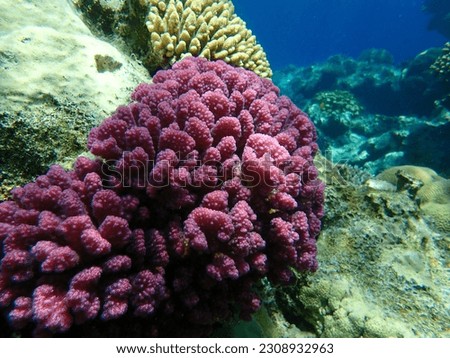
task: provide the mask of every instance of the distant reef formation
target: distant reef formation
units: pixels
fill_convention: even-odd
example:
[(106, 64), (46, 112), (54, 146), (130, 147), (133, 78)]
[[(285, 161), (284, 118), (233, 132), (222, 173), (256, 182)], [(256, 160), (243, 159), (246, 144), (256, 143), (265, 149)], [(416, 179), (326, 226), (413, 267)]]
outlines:
[(319, 132), (319, 144), (323, 152), (335, 162), (356, 165), (375, 174), (389, 167), (407, 164), (430, 166), (443, 175), (450, 175), (450, 170), (446, 162), (448, 140), (450, 133), (450, 84), (448, 80), (449, 48), (447, 43), (442, 49), (432, 48), (418, 55), (407, 63), (400, 65), (395, 64), (392, 56), (388, 51), (381, 49), (365, 50), (357, 59), (341, 55), (332, 56), (325, 62), (302, 68), (291, 66), (274, 73), (274, 81), (280, 88), (282, 93), (288, 96), (311, 116)]

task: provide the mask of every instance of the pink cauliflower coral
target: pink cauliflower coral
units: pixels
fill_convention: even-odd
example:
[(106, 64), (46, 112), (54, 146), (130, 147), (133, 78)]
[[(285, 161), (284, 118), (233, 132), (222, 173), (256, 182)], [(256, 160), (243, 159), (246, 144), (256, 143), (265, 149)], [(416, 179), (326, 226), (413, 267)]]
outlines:
[(168, 70), (157, 72), (151, 84), (140, 84), (132, 94), (133, 104), (123, 106), (90, 133), (87, 146), (98, 159), (79, 158), (69, 173), (55, 166), (34, 182), (13, 190), (13, 200), (0, 203), (0, 239), (2, 243), (0, 271), (0, 309), (13, 328), (34, 336), (45, 335), (77, 334), (77, 328), (105, 336), (115, 334), (131, 323), (140, 330), (129, 334), (154, 336), (205, 335), (215, 325), (237, 313), (248, 319), (261, 305), (254, 287), (266, 274), (273, 283), (290, 283), (292, 269), (313, 271), (317, 268), (315, 240), (320, 230), (320, 220), (323, 215), (323, 185), (318, 179), (313, 157), (317, 150), (315, 129), (309, 119), (267, 79), (262, 79), (250, 71), (232, 67), (221, 61), (213, 62), (198, 58), (186, 58)]

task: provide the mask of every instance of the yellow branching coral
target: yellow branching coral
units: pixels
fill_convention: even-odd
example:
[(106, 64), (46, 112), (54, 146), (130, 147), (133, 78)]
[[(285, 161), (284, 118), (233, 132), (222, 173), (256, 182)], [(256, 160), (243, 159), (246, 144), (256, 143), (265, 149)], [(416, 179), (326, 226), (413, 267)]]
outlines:
[(150, 34), (152, 50), (160, 59), (162, 63), (172, 63), (188, 55), (200, 56), (210, 59), (221, 59), (233, 65), (249, 69), (263, 77), (271, 77), (272, 73), (265, 53), (250, 30), (246, 28), (245, 22), (235, 14), (233, 4), (228, 0), (140, 0), (149, 4), (149, 12), (146, 24)]

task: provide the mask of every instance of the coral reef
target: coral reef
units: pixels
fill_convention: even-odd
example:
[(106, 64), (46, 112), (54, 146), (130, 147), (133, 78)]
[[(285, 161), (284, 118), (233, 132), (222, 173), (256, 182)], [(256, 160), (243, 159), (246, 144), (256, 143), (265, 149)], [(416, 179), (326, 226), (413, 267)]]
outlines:
[[(430, 67), (443, 52), (439, 49), (431, 49), (420, 54), (403, 67), (394, 64), (391, 55), (386, 50), (366, 50), (356, 59), (344, 56), (333, 56), (325, 62), (308, 67), (300, 68), (290, 67), (274, 73), (274, 81), (280, 88), (283, 94), (288, 95), (299, 106), (306, 109), (317, 128), (319, 135), (319, 144), (323, 152), (334, 162), (358, 166), (375, 174), (387, 168), (409, 163), (417, 165), (432, 167), (445, 176), (450, 174), (445, 158), (446, 154), (447, 139), (450, 133), (449, 83), (434, 74)], [(349, 108), (345, 108), (347, 102)]]
[(337, 90), (335, 91), (325, 91), (317, 93), (313, 98), (314, 102), (318, 104), (320, 109), (329, 115), (333, 116), (338, 117), (344, 113), (349, 112), (352, 116), (356, 116), (360, 115), (364, 108), (359, 104), (357, 100), (350, 92), (346, 91), (341, 91)]
[(238, 313), (242, 319), (249, 319), (261, 304), (255, 286), (266, 275), (272, 283), (290, 283), (295, 270), (316, 271), (316, 238), (319, 233), (323, 214), (324, 187), (312, 160), (317, 150), (315, 129), (309, 118), (286, 97), (281, 97), (272, 82), (244, 69), (236, 69), (222, 61), (211, 62), (201, 58), (188, 57), (169, 70), (157, 72), (151, 84), (140, 84), (132, 94), (133, 103), (118, 108), (114, 114), (89, 133), (88, 148), (98, 159), (78, 158), (71, 172), (55, 166), (35, 181), (12, 191), (12, 200), (0, 203), (0, 238), (3, 244), (0, 268), (0, 306), (12, 328), (24, 335), (100, 335), (185, 336), (207, 335), (213, 327)]
[(315, 121), (319, 127), (329, 135), (335, 136), (339, 133), (345, 132), (348, 129), (358, 125), (357, 117), (363, 114), (364, 109), (360, 104), (353, 94), (347, 91), (336, 90), (334, 91), (324, 91), (317, 93), (311, 101), (311, 103), (306, 109), (307, 112), (314, 117)]
[[(89, 130), (119, 105), (128, 101), (126, 94), (139, 83), (148, 79), (147, 70), (107, 43), (92, 36), (89, 30), (66, 1), (32, 3), (25, 1), (13, 2), (0, 0), (0, 11), (3, 17), (0, 26), (0, 200), (6, 198), (11, 188), (26, 183), (47, 170), (50, 164), (57, 163), (66, 166), (73, 163), (73, 158), (85, 151), (85, 138)], [(104, 65), (97, 67), (97, 58), (107, 58), (116, 63), (116, 69)]]
[(442, 53), (435, 61), (431, 66), (431, 69), (435, 71), (436, 75), (442, 78), (445, 82), (450, 82), (450, 42), (447, 42), (444, 46), (442, 50)]
[(377, 179), (386, 181), (398, 187), (400, 174), (402, 179), (405, 175), (419, 182), (413, 196), (418, 199), (420, 208), (425, 215), (431, 219), (431, 223), (439, 230), (445, 233), (450, 233), (450, 180), (439, 176), (436, 172), (428, 168), (407, 165), (389, 168), (378, 175)]
[(342, 55), (332, 56), (324, 62), (302, 68), (291, 66), (274, 74), (274, 80), (283, 92), (299, 105), (306, 107), (308, 101), (321, 91), (328, 91), (339, 90), (351, 92), (361, 104), (370, 112), (386, 115), (430, 115), (436, 109), (435, 101), (445, 97), (448, 91), (448, 86), (436, 77), (429, 68), (441, 54), (441, 50), (436, 48), (425, 51), (401, 67), (393, 63), (391, 55), (385, 50), (372, 49), (364, 51), (356, 59)]
[[(174, 100), (178, 113), (202, 113), (198, 120), (173, 121), (167, 106), (169, 95), (161, 90), (148, 95), (148, 85), (140, 87), (150, 104), (136, 103), (118, 110), (112, 117), (127, 122), (122, 128), (103, 125), (91, 135), (90, 148), (103, 152), (98, 160), (80, 158), (71, 172), (55, 166), (33, 183), (15, 190), (13, 200), (0, 204), (0, 336), (21, 335), (113, 337), (208, 335), (218, 323), (236, 323), (228, 320), (235, 312), (252, 319), (215, 332), (218, 336), (251, 337), (449, 337), (448, 181), (429, 169), (412, 166), (385, 171), (389, 179), (369, 178), (369, 174), (344, 165), (334, 165), (318, 155), (314, 161), (327, 185), (326, 215), (315, 258), (314, 227), (306, 248), (295, 246), (307, 236), (304, 225), (298, 225), (287, 235), (282, 221), (298, 209), (305, 213), (312, 203), (305, 199), (312, 194), (303, 186), (299, 197), (289, 193), (291, 184), (277, 174), (278, 162), (269, 174), (281, 180), (273, 191), (254, 189), (251, 183), (261, 166), (242, 166), (243, 142), (253, 118), (260, 124), (253, 135), (268, 129), (266, 120), (273, 116), (272, 102), (267, 113), (254, 104), (256, 116), (217, 120), (217, 114), (235, 107), (213, 106), (219, 96), (205, 94), (191, 101)], [(42, 2), (0, 0), (0, 169), (1, 201), (12, 186), (27, 182), (55, 160), (66, 167), (79, 152), (87, 131), (127, 99), (130, 90), (149, 77), (140, 60), (152, 71), (154, 59), (148, 29), (148, 0), (73, 0), (93, 23), (89, 30), (65, 1)], [(371, 50), (354, 59), (343, 56), (332, 57), (325, 63), (302, 69), (292, 67), (275, 77), (283, 92), (291, 95), (302, 108), (308, 108), (322, 135), (322, 143), (329, 143), (336, 161), (347, 160), (376, 173), (389, 166), (410, 163), (430, 166), (448, 175), (449, 99), (448, 83), (432, 67), (442, 68), (442, 49), (430, 49), (403, 67), (395, 66), (388, 51)], [(313, 99), (318, 92), (346, 91), (369, 111), (354, 115), (342, 108), (326, 114)], [(286, 263), (274, 241), (278, 233), (286, 257), (306, 257), (303, 268), (321, 264), (315, 275), (294, 275), (292, 285), (281, 287), (262, 277), (268, 274), (274, 283), (291, 272), (275, 270)], [(254, 136), (248, 160), (262, 141), (275, 157), (281, 147), (289, 148), (290, 157), (313, 157), (306, 149), (293, 152), (292, 131), (276, 135), (279, 146), (267, 137)], [(161, 131), (149, 131), (155, 153), (150, 167), (140, 166), (151, 147), (144, 144), (149, 137), (142, 127), (155, 129), (155, 113), (165, 119), (162, 146), (167, 148), (157, 153)], [(201, 146), (191, 157), (172, 135), (191, 146)], [(151, 185), (141, 179), (155, 168), (154, 160), (160, 160)], [(236, 180), (225, 187), (221, 173), (242, 179), (240, 188)], [(180, 150), (167, 159), (160, 153), (173, 146)], [(233, 152), (241, 159), (236, 164), (221, 158)], [(308, 159), (308, 178), (314, 180), (317, 171)], [(201, 251), (205, 243), (192, 238), (203, 233), (210, 250)], [(251, 266), (245, 274), (246, 264), (232, 265), (236, 255)], [(198, 171), (196, 164), (207, 159), (211, 166)], [(192, 196), (184, 196), (181, 186), (188, 182)], [(314, 138), (308, 124), (301, 132), (303, 136)], [(124, 187), (117, 187), (117, 177), (130, 179)], [(117, 155), (117, 150), (127, 153), (118, 160), (102, 158)], [(250, 240), (235, 240), (246, 229)], [(242, 202), (250, 192), (250, 211)], [(173, 96), (173, 82), (167, 79), (168, 92)], [(237, 94), (228, 98), (240, 108)], [(214, 125), (202, 131), (203, 119)], [(339, 137), (331, 135), (339, 121)], [(271, 260), (254, 259), (260, 252)], [(293, 203), (291, 195), (299, 207), (285, 211)], [(262, 299), (265, 305), (251, 316)], [(253, 97), (253, 86), (243, 98)], [(149, 118), (142, 108), (152, 107)], [(204, 223), (214, 212), (213, 223)], [(284, 118), (284, 106), (276, 119)], [(185, 128), (191, 138), (179, 134)], [(223, 222), (223, 230), (212, 229)], [(173, 212), (179, 221), (170, 222)], [(161, 183), (171, 183), (171, 191)]]
[(86, 15), (86, 20), (91, 23), (92, 27), (106, 34), (115, 34), (123, 40), (123, 45), (139, 56), (151, 73), (160, 68), (165, 67), (188, 55), (199, 56), (214, 60), (221, 59), (232, 65), (249, 69), (263, 77), (271, 77), (272, 73), (265, 52), (250, 30), (246, 28), (245, 22), (235, 14), (233, 3), (229, 0), (222, 0), (218, 1), (210, 0), (203, 1), (195, 0), (145, 0), (129, 2), (123, 1), (118, 1), (113, 4), (99, 0), (72, 0)]
[[(326, 185), (325, 215), (321, 233), (317, 243), (320, 268), (315, 274), (307, 277), (298, 276), (296, 285), (277, 289), (275, 295), (278, 308), (288, 322), (301, 329), (304, 333), (318, 337), (448, 337), (449, 311), (449, 237), (448, 232), (438, 232), (423, 220), (423, 210), (417, 203), (415, 182), (402, 175), (398, 186), (378, 184), (386, 182), (373, 178), (366, 179), (368, 174), (342, 165), (335, 165), (317, 156), (316, 164)], [(434, 177), (434, 172), (419, 168), (413, 172), (419, 174), (421, 178)], [(290, 329), (284, 333), (289, 335)]]

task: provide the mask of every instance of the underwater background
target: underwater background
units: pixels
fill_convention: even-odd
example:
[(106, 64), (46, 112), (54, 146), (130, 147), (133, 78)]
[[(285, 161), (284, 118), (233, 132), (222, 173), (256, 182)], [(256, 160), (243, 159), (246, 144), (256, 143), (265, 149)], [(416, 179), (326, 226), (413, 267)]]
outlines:
[[(0, 303), (0, 337), (57, 336), (81, 337), (160, 336), (270, 337), (450, 337), (450, 151), (450, 0), (287, 0), (282, 2), (242, 0), (0, 0)], [(142, 186), (142, 172), (131, 170), (130, 187), (107, 187), (114, 182), (114, 169), (134, 166), (132, 161), (158, 154), (153, 143), (182, 152), (201, 146), (213, 160), (226, 162), (227, 155), (242, 156), (244, 144), (280, 152), (310, 167), (301, 191), (280, 174), (273, 191), (249, 191), (244, 186), (181, 190), (179, 184), (160, 192)], [(298, 118), (269, 136), (260, 133), (288, 112)], [(189, 61), (190, 56), (226, 61), (217, 65)], [(240, 244), (229, 224), (230, 220), (245, 233)], [(185, 176), (193, 174), (172, 157), (173, 167)], [(213, 245), (210, 251), (204, 249), (203, 233)], [(121, 162), (117, 155), (123, 151), (132, 154)], [(186, 127), (178, 116), (190, 116)]]
[(258, 1), (257, 7), (253, 0), (238, 0), (233, 2), (237, 13), (245, 20), (267, 52), (269, 61), (274, 71), (291, 64), (303, 67), (324, 60), (333, 55), (338, 54), (356, 57), (364, 50), (370, 48), (382, 48), (388, 50), (393, 56), (396, 63), (407, 61), (431, 47), (441, 47), (446, 41), (445, 37), (437, 31), (428, 30), (428, 25), (431, 15), (423, 11), (423, 0), (369, 0), (365, 1), (353, 0), (331, 0), (327, 1), (313, 0), (286, 0), (279, 4), (276, 11), (271, 10), (272, 2), (268, 0)]

